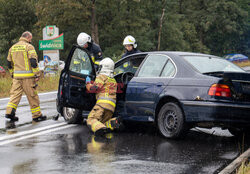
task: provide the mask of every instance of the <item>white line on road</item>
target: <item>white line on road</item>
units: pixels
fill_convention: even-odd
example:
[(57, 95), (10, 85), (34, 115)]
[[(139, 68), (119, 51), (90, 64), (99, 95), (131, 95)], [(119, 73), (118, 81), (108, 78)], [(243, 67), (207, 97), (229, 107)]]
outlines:
[(29, 138), (45, 134), (60, 130), (68, 128), (78, 126), (76, 125), (67, 125), (60, 127), (48, 130), (47, 130), (40, 132), (25, 136), (20, 137), (15, 139), (3, 141), (4, 142), (0, 142), (0, 146), (3, 145), (15, 142)]
[(31, 130), (24, 131), (16, 134), (3, 136), (4, 137), (0, 137), (0, 141), (11, 139), (16, 138), (22, 136), (23, 136), (34, 133), (41, 131), (47, 130), (48, 129), (57, 127), (67, 125), (67, 123), (63, 122), (64, 123), (60, 123), (47, 126)]

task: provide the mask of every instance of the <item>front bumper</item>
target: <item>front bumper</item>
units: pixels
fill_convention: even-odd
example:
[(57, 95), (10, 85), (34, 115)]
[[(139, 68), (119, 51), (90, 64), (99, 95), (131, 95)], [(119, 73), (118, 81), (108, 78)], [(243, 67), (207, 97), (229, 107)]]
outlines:
[(183, 101), (182, 103), (185, 116), (186, 122), (210, 122), (223, 123), (227, 124), (234, 125), (250, 126), (250, 103), (244, 103), (220, 102), (216, 102), (194, 101)]

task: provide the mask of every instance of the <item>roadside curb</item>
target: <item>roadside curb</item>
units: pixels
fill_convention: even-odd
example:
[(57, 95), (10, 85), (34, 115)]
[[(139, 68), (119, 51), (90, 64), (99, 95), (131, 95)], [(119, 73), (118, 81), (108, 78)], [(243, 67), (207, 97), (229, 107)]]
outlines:
[(225, 168), (220, 172), (217, 174), (229, 174), (233, 173), (236, 169), (237, 168), (241, 165), (242, 162), (250, 157), (250, 148), (248, 148), (248, 150), (243, 153), (231, 163)]

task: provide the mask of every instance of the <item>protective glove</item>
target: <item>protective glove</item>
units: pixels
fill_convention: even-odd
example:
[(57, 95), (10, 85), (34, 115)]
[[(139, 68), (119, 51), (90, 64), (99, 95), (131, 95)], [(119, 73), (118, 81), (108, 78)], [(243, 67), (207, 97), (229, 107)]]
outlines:
[(88, 75), (86, 78), (86, 83), (90, 83), (91, 81), (90, 77)]

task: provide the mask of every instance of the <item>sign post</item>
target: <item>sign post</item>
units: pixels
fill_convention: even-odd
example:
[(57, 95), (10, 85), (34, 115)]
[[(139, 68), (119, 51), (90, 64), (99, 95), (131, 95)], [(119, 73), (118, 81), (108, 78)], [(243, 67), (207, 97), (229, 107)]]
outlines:
[(55, 72), (54, 73), (58, 70), (59, 64), (59, 49), (64, 49), (64, 37), (63, 33), (59, 35), (59, 30), (55, 25), (51, 25), (43, 28), (43, 40), (39, 40), (39, 50), (43, 50), (43, 54), (44, 68), (45, 73), (51, 72)]

